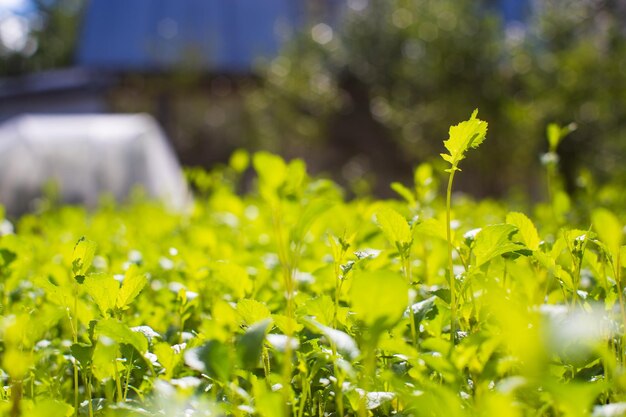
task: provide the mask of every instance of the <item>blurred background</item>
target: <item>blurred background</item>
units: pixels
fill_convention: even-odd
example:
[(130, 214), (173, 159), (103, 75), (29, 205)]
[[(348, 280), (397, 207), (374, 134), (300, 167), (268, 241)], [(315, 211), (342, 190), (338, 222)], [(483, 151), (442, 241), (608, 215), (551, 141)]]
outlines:
[(411, 182), (413, 167), (430, 160), (437, 164), (449, 126), (468, 118), (474, 108), (479, 108), (479, 117), (489, 122), (488, 142), (462, 164), (464, 172), (456, 187), (478, 196), (544, 198), (540, 155), (547, 151), (546, 125), (576, 123), (577, 129), (559, 146), (560, 168), (570, 193), (593, 180), (599, 182), (626, 180), (626, 168), (622, 156), (626, 150), (626, 0), (89, 0), (0, 0), (0, 122), (8, 123), (23, 114), (90, 114), (147, 113), (155, 118), (183, 166), (211, 167), (226, 161), (235, 148), (271, 150), (289, 158), (303, 157), (313, 173), (331, 176), (355, 195), (371, 192), (389, 197), (391, 181)]

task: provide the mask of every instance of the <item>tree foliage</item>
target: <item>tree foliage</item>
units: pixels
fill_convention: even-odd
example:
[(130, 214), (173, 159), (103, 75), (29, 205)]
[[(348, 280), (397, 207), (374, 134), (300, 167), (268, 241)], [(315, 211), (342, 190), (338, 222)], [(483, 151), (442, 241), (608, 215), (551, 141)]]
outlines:
[(492, 1), (450, 0), (391, 0), (384, 2), (365, 2), (370, 6), (348, 10), (344, 22), (329, 36), (319, 37), (320, 25), (314, 26), (266, 68), (264, 89), (253, 93), (249, 100), (255, 129), (262, 141), (284, 151), (303, 152), (312, 155), (324, 146), (331, 148), (325, 153), (331, 161), (322, 167), (340, 164), (350, 167), (355, 160), (365, 166), (353, 178), (374, 171), (381, 176), (397, 167), (430, 159), (441, 152), (440, 139), (445, 137), (448, 120), (463, 119), (474, 107), (479, 107), (485, 120), (492, 122), (491, 147), (466, 165), (465, 188), (483, 194), (506, 194), (514, 187), (537, 193), (539, 153), (545, 150), (544, 133), (548, 122), (576, 123), (579, 127), (562, 146), (562, 169), (567, 173), (570, 189), (575, 186), (578, 165), (590, 166), (602, 179), (626, 173), (616, 156), (622, 151), (626, 130), (621, 122), (626, 115), (624, 90), (613, 86), (626, 84), (626, 37), (622, 22), (626, 12), (618, 1), (533, 1), (534, 7), (525, 22), (503, 22)]

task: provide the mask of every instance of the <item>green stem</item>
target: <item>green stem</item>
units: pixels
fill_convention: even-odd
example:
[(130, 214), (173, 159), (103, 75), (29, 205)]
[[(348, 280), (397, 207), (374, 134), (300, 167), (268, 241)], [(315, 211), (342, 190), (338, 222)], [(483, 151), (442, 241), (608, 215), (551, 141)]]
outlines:
[[(74, 297), (73, 316), (74, 317), (70, 316), (70, 325), (72, 330), (73, 336), (73, 340), (74, 344), (78, 344), (78, 290), (77, 285), (78, 284), (74, 283)], [(78, 376), (78, 366), (76, 358), (74, 358), (73, 363), (74, 390), (74, 401), (75, 417), (78, 417), (79, 396), (78, 385), (79, 381)]]
[(453, 180), (456, 170), (456, 166), (452, 166), (448, 181), (446, 197), (446, 233), (448, 244), (449, 274), (451, 312), (450, 337), (451, 348), (450, 353), (451, 355), (455, 345), (456, 327), (456, 317), (457, 313), (456, 308), (456, 286), (453, 268), (453, 261), (452, 256), (454, 248), (453, 246), (451, 232), (451, 197)]
[[(117, 361), (118, 361), (117, 354), (113, 362), (114, 364), (114, 372), (116, 388), (117, 396), (117, 401), (122, 403), (123, 399), (123, 394), (121, 386), (121, 380), (120, 375), (118, 369), (118, 365)], [(118, 352), (119, 354), (119, 350), (118, 348)]]
[(88, 413), (89, 417), (93, 417), (92, 393), (91, 386), (91, 371), (89, 377), (85, 377), (86, 390), (88, 403)]
[(339, 301), (341, 293), (342, 281), (340, 265), (341, 259), (339, 259), (334, 261), (335, 279), (335, 290), (334, 305), (333, 316), (332, 327), (336, 329), (337, 327), (337, 319), (339, 307)]
[(23, 385), (21, 380), (12, 380), (11, 385), (11, 391), (12, 405), (10, 415), (10, 417), (21, 417), (21, 401), (23, 393)]
[[(339, 417), (344, 417), (343, 394), (343, 374), (340, 374), (340, 370), (336, 363), (337, 359), (337, 350), (334, 342), (331, 342), (331, 346), (333, 357), (333, 362), (334, 374), (336, 379), (335, 398), (336, 407)], [(344, 254), (343, 248), (339, 259), (335, 259), (334, 265), (335, 271), (335, 289), (334, 306), (332, 327), (336, 329), (337, 327), (337, 319), (339, 307), (339, 301), (343, 282), (341, 274), (341, 269), (340, 265)]]
[[(295, 289), (295, 280), (293, 276), (294, 267), (289, 261), (288, 248), (286, 243), (283, 239), (282, 225), (280, 219), (280, 207), (272, 207), (272, 216), (274, 231), (276, 238), (277, 250), (283, 273), (283, 278), (286, 295), (286, 316), (290, 319), (295, 320), (295, 311), (293, 301), (293, 297)], [(293, 414), (291, 393), (291, 376), (293, 371), (291, 342), (288, 342), (286, 346), (283, 367), (283, 397), (285, 416), (289, 416)], [(290, 341), (293, 336), (292, 320), (287, 321), (286, 335)]]
[(126, 401), (129, 388), (130, 375), (132, 370), (133, 365), (133, 361), (134, 351), (131, 351), (131, 353), (129, 361), (129, 365), (127, 368), (127, 370), (125, 378), (125, 384), (123, 396), (124, 401)]
[[(418, 336), (416, 326), (415, 319), (412, 306), (412, 301), (409, 297), (408, 304), (409, 320), (410, 324), (411, 338), (412, 345), (417, 348), (418, 344)], [(403, 266), (403, 272), (407, 281), (409, 288), (412, 288), (412, 276), (410, 260), (409, 256), (402, 256)]]
[(300, 402), (298, 410), (298, 417), (302, 417), (304, 416), (304, 412), (307, 400), (308, 400), (310, 389), (310, 382), (307, 377), (306, 379), (306, 375), (303, 371), (302, 376), (304, 380), (301, 397), (300, 398)]
[(262, 359), (265, 377), (268, 388), (271, 388), (270, 375), (271, 371), (270, 364), (270, 359), (268, 349), (265, 345), (262, 348)]
[[(615, 273), (615, 278), (617, 286), (620, 306), (621, 312), (622, 313), (623, 327), (626, 328), (626, 308), (623, 295), (623, 290), (621, 280), (621, 261), (620, 257), (619, 248), (618, 249), (616, 258)], [(626, 336), (622, 335), (622, 345), (620, 348), (620, 360), (623, 366), (625, 360), (624, 353), (624, 349), (623, 347), (626, 341)]]

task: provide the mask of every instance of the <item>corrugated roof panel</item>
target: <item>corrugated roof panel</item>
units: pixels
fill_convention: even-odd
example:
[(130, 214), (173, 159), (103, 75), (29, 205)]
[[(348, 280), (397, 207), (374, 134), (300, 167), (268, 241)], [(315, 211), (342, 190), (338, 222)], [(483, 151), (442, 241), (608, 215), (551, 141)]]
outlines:
[(83, 31), (78, 53), (78, 61), (80, 65), (100, 67), (122, 67), (130, 69), (140, 69), (150, 67), (150, 62), (147, 52), (149, 48), (149, 37), (145, 36), (150, 32), (151, 19), (150, 19), (152, 0), (92, 0), (89, 4), (85, 18)]
[[(128, 71), (140, 70), (149, 71), (192, 67), (227, 72), (247, 72), (251, 70), (258, 57), (274, 57), (287, 36), (307, 22), (307, 13), (315, 12), (315, 19), (321, 18), (335, 25), (345, 6), (345, 0), (91, 0), (87, 9), (77, 59), (79, 65), (84, 67)], [(522, 20), (528, 8), (528, 0), (498, 0), (496, 4), (507, 21)]]
[(157, 70), (189, 65), (221, 71), (250, 71), (257, 56), (275, 56), (283, 40), (279, 28), (292, 30), (297, 23), (297, 1), (291, 0), (91, 0), (86, 14), (82, 39), (77, 59), (81, 66), (125, 70)]
[(236, 14), (236, 31), (238, 52), (231, 63), (234, 69), (243, 69), (255, 62), (258, 57), (275, 56), (278, 52), (282, 32), (288, 31), (294, 25), (294, 18), (293, 7), (288, 0), (266, 0), (262, 1), (254, 0), (238, 0)]
[(221, 12), (219, 3), (215, 0), (188, 0), (191, 4), (186, 10), (183, 20), (183, 29), (185, 38), (188, 39), (183, 55), (186, 61), (204, 68), (212, 68), (217, 66), (226, 60), (229, 47), (228, 39), (224, 37), (223, 28), (224, 22), (221, 21)]

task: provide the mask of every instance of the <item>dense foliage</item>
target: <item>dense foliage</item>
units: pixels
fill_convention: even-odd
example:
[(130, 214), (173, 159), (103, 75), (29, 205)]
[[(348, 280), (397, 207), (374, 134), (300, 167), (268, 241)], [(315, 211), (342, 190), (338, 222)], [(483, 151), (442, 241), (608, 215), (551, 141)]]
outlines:
[[(1, 414), (14, 417), (105, 416), (370, 416), (620, 416), (626, 409), (623, 274), (626, 248), (623, 244), (623, 220), (607, 209), (619, 194), (610, 189), (595, 192), (591, 200), (570, 201), (557, 178), (555, 151), (569, 130), (553, 125), (547, 130), (551, 153), (546, 159), (551, 201), (534, 207), (532, 218), (497, 202), (452, 198), (453, 176), (484, 140), (488, 125), (475, 115), (450, 129), (443, 157), (449, 168), (444, 173), (422, 164), (414, 172), (414, 185), (392, 184), (403, 200), (343, 199), (342, 190), (328, 180), (309, 178), (301, 160), (286, 161), (269, 153), (235, 153), (228, 166), (211, 172), (191, 171), (188, 176), (199, 192), (194, 208), (187, 214), (174, 214), (153, 203), (138, 200), (121, 208), (105, 202), (100, 210), (88, 214), (83, 208), (47, 206), (41, 214), (23, 216), (14, 225), (4, 220), (0, 239), (1, 325)], [(235, 192), (249, 164), (257, 174), (255, 191), (242, 196)], [(438, 192), (443, 179), (448, 178), (447, 194)]]
[(348, 185), (366, 176), (379, 176), (378, 191), (385, 189), (390, 178), (399, 178), (412, 160), (429, 161), (438, 154), (439, 138), (444, 135), (450, 120), (461, 119), (477, 105), (492, 124), (491, 146), (466, 164), (467, 175), (461, 180), (465, 189), (477, 195), (510, 195), (520, 191), (541, 198), (539, 153), (546, 149), (541, 137), (547, 122), (576, 123), (578, 128), (561, 150), (562, 166), (570, 190), (574, 190), (581, 166), (591, 170), (600, 181), (626, 174), (619, 156), (623, 151), (625, 132), (621, 121), (626, 117), (624, 89), (614, 87), (626, 84), (626, 34), (623, 23), (626, 12), (623, 3), (609, 0), (541, 0), (528, 2), (531, 11), (523, 22), (503, 22), (494, 0), (391, 0), (382, 2), (351, 1), (344, 23), (331, 27), (321, 24), (313, 26), (267, 67), (263, 88), (252, 92), (249, 98), (255, 139), (282, 152), (307, 156), (315, 169), (330, 170), (339, 165), (345, 166), (339, 174)]
[[(80, 24), (79, 19), (82, 13), (85, 1), (81, 0), (30, 0), (22, 7), (26, 10), (13, 15), (12, 19), (18, 19), (27, 29), (25, 35), (28, 39), (23, 47), (18, 50), (12, 50), (2, 43), (0, 38), (0, 76), (5, 77), (16, 76), (54, 69), (67, 67), (73, 64)], [(0, 13), (0, 19), (8, 18), (6, 13)]]

